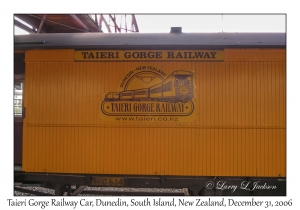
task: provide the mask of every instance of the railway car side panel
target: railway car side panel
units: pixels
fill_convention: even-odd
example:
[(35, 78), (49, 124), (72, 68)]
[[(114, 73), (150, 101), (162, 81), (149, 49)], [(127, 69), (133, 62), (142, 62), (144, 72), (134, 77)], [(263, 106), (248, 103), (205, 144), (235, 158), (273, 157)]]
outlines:
[[(285, 50), (256, 50), (245, 60), (242, 55), (247, 55), (248, 49), (230, 50), (224, 50), (224, 62), (139, 62), (135, 61), (125, 62), (76, 62), (70, 59), (75, 52), (71, 50), (59, 51), (59, 61), (52, 57), (57, 50), (37, 51), (28, 52), (26, 59), (24, 106), (26, 107), (26, 116), (24, 120), (23, 149), (23, 170), (29, 172), (89, 173), (98, 174), (180, 175), (193, 176), (259, 176), (286, 177), (286, 89)], [(160, 97), (164, 95), (154, 88), (160, 88), (167, 76), (178, 70), (193, 71), (193, 98), (186, 102), (177, 102), (151, 101), (151, 97)], [(175, 114), (158, 116), (159, 111), (171, 112), (179, 114), (189, 108), (189, 102), (193, 105), (194, 120), (181, 122)], [(137, 89), (141, 97), (135, 102), (133, 92), (122, 87), (127, 75), (131, 75), (131, 81), (148, 86)], [(107, 121), (101, 118), (100, 112), (103, 105), (112, 112), (114, 121)], [(134, 69), (151, 66), (143, 75), (139, 70), (138, 78), (134, 78), (134, 73), (130, 74)], [(143, 111), (149, 113), (137, 116), (127, 114)], [(41, 55), (47, 57), (47, 53), (51, 53), (50, 60), (40, 58)], [(157, 73), (159, 69), (164, 75)], [(66, 56), (64, 61), (62, 55)]]

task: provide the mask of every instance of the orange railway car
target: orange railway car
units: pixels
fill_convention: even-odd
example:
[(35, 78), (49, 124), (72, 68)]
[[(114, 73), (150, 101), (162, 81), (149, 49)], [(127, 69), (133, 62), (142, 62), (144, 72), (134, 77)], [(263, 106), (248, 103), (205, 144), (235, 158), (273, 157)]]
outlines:
[[(47, 34), (15, 35), (15, 78), (21, 78), (23, 93), (22, 115), (18, 117), (19, 132), (23, 136), (15, 135), (15, 164), (22, 167), (15, 171), (15, 182), (35, 181), (51, 183), (55, 188), (57, 196), (62, 194), (69, 185), (132, 187), (188, 188), (192, 195), (286, 195), (286, 35), (282, 33), (227, 33), (203, 34), (199, 33), (141, 34), (126, 34), (73, 33), (69, 34)], [(226, 184), (240, 186), (235, 192), (217, 187)], [(270, 187), (265, 190), (257, 189), (261, 185)], [(246, 182), (251, 190), (242, 189)], [(206, 183), (213, 183), (214, 187), (208, 188)]]

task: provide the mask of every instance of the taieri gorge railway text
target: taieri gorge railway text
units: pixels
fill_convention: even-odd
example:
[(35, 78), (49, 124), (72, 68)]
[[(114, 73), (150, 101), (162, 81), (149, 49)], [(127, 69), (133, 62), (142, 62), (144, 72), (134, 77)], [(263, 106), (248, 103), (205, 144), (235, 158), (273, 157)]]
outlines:
[(114, 103), (110, 103), (111, 107), (111, 111), (115, 113), (118, 112), (127, 112), (131, 113), (132, 111), (135, 112), (153, 113), (160, 112), (172, 112), (170, 113), (177, 112), (184, 112), (184, 103), (161, 103), (157, 104), (153, 103), (141, 103), (143, 104), (137, 103), (132, 103), (134, 104), (128, 103), (118, 103), (120, 104)]
[(79, 60), (85, 60), (118, 59), (156, 59), (160, 60), (185, 59), (199, 60), (204, 59), (209, 59), (214, 60), (218, 59), (217, 55), (222, 53), (222, 51), (167, 51), (115, 51), (79, 51), (74, 53), (76, 53), (76, 58)]

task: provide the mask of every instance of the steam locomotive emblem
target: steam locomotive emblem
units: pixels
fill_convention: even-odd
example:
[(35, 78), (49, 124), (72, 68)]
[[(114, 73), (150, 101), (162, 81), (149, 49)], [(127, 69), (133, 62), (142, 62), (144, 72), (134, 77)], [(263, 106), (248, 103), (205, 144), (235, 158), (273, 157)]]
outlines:
[(126, 75), (122, 81), (120, 87), (122, 87), (121, 91), (115, 92), (110, 92), (106, 93), (101, 104), (101, 113), (107, 116), (190, 116), (194, 111), (194, 72), (185, 70), (181, 70), (173, 71), (170, 75), (166, 77), (166, 74), (160, 70), (154, 69), (154, 67), (148, 67), (148, 69), (142, 70), (138, 69), (138, 74), (133, 70)]
[(154, 85), (148, 88), (130, 90), (126, 90), (119, 92), (110, 92), (105, 95), (105, 101), (155, 101), (178, 102), (186, 102), (194, 97), (194, 88), (193, 79), (194, 73), (190, 71), (180, 70), (172, 72), (163, 82)]

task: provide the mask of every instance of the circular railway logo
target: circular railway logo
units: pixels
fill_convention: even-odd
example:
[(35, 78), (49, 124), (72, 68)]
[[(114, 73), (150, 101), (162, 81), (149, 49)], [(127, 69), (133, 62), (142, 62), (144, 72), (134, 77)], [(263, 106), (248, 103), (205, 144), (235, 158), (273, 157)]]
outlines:
[(101, 112), (107, 116), (190, 116), (194, 111), (194, 72), (189, 70), (177, 70), (173, 71), (169, 74), (167, 74), (163, 71), (153, 66), (141, 66), (128, 72), (123, 78), (120, 84), (120, 91), (113, 91), (105, 93), (105, 95), (101, 105)]

